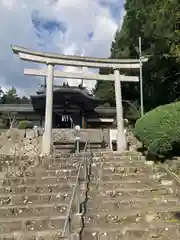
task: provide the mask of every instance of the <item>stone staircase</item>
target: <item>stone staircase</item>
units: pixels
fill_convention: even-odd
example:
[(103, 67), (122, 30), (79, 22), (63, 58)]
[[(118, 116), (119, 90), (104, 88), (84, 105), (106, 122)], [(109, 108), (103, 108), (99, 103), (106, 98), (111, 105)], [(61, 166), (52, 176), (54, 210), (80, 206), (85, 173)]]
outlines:
[(146, 162), (140, 154), (136, 153), (130, 153), (118, 154), (110, 152), (94, 154), (92, 161), (91, 174), (91, 180), (89, 185), (88, 198), (86, 206), (86, 213), (84, 217), (84, 227), (81, 238), (83, 240), (139, 240), (178, 240), (180, 235), (180, 206), (179, 193), (180, 189), (176, 181), (170, 176), (159, 165), (155, 165), (151, 162)]
[(178, 240), (180, 233), (180, 211), (179, 188), (178, 183), (159, 165), (155, 165), (151, 162), (146, 162), (140, 154), (135, 152), (126, 152), (122, 154), (118, 154), (114, 152), (107, 151), (94, 153), (91, 160), (91, 152), (83, 152), (79, 154), (72, 154), (65, 152), (54, 153), (51, 158), (44, 157), (42, 158), (38, 157), (31, 161), (27, 158), (1, 158), (0, 179), (0, 240), (56, 240), (60, 239), (67, 240), (137, 240)]
[[(83, 204), (86, 200), (87, 183), (84, 174), (85, 164), (84, 159), (88, 160), (89, 154), (87, 156), (83, 155), (58, 154), (50, 158), (39, 159), (37, 164), (28, 168), (22, 159), (17, 160), (16, 164), (11, 160), (3, 158), (1, 162), (4, 166), (1, 168), (0, 185), (0, 239), (3, 240), (12, 240), (53, 239), (67, 239), (68, 236), (75, 237), (72, 239), (79, 239), (79, 236), (82, 226)], [(66, 228), (71, 229), (69, 236)], [(26, 166), (23, 170), (21, 167), (22, 163)], [(73, 190), (76, 186), (76, 191)], [(19, 161), (19, 166), (17, 163)], [(72, 194), (74, 195), (72, 199)]]

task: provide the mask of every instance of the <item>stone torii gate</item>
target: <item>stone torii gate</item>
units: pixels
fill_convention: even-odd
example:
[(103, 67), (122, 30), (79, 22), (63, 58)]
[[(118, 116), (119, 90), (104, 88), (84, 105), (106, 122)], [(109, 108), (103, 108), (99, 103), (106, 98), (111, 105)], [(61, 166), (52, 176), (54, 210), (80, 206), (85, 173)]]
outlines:
[[(35, 62), (39, 63), (43, 63), (47, 65), (47, 69), (25, 69), (24, 74), (26, 75), (47, 77), (46, 100), (45, 123), (45, 128), (43, 136), (42, 149), (42, 154), (47, 155), (51, 154), (52, 150), (52, 121), (53, 99), (53, 78), (65, 78), (80, 79), (93, 80), (114, 81), (115, 83), (116, 111), (117, 123), (118, 134), (117, 135), (117, 148), (118, 152), (124, 151), (126, 147), (125, 140), (122, 103), (121, 84), (122, 81), (133, 82), (139, 82), (139, 77), (134, 76), (130, 76), (120, 75), (120, 69), (140, 69), (140, 64), (139, 59), (113, 59), (97, 58), (63, 55), (59, 54), (47, 53), (25, 49), (26, 48), (15, 46), (11, 46), (14, 53), (19, 55), (20, 59), (27, 61)], [(105, 75), (95, 74), (88, 74), (87, 72), (77, 73), (64, 72), (57, 70), (58, 71), (53, 70), (55, 65), (72, 66), (85, 68), (110, 68), (114, 69), (114, 74)]]

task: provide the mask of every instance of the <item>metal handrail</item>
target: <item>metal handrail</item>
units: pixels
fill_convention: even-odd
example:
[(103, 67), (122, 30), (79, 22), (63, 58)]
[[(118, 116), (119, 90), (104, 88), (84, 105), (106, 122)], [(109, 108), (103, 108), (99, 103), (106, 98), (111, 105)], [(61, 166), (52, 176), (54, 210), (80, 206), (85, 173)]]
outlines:
[(80, 173), (81, 171), (82, 164), (80, 164), (76, 178), (76, 180), (72, 195), (70, 201), (70, 202), (68, 206), (67, 215), (67, 219), (65, 221), (64, 227), (62, 233), (62, 237), (65, 237), (66, 231), (68, 227), (70, 215), (71, 213), (73, 201), (75, 196), (76, 190), (78, 186)]
[[(73, 190), (73, 191), (68, 207), (67, 214), (67, 218), (66, 218), (62, 233), (61, 237), (63, 238), (66, 237), (67, 229), (68, 231), (68, 238), (71, 233), (70, 232), (71, 213), (73, 205), (73, 202), (75, 198), (76, 192), (79, 191), (79, 182), (81, 171), (82, 168), (84, 171), (84, 177), (87, 181), (88, 174), (86, 174), (90, 171), (88, 171), (89, 166), (88, 166), (86, 157), (85, 156), (84, 162), (80, 163), (78, 168), (78, 172), (76, 178), (75, 184)], [(79, 210), (80, 204), (80, 202), (78, 198), (76, 213), (80, 213), (80, 208)], [(88, 146), (90, 147), (91, 146), (87, 144), (90, 142), (88, 141), (86, 141), (84, 148), (84, 152), (86, 152), (88, 147)], [(84, 168), (83, 166), (84, 164)], [(78, 197), (79, 199), (79, 196)]]

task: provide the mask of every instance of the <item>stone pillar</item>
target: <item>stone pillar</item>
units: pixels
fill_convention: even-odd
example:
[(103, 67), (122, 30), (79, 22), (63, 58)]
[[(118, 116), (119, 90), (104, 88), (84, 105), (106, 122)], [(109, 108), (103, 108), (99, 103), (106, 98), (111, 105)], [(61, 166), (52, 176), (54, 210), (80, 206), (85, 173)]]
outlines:
[(53, 85), (54, 71), (54, 67), (52, 64), (48, 64), (48, 74), (47, 79), (46, 96), (46, 102), (45, 119), (45, 124), (43, 137), (42, 148), (42, 153), (43, 155), (47, 155), (51, 154), (52, 150), (52, 119), (53, 101)]
[(118, 132), (117, 135), (117, 150), (118, 152), (122, 152), (124, 151), (126, 147), (125, 146), (125, 138), (124, 129), (123, 112), (122, 99), (121, 84), (120, 73), (118, 69), (116, 69), (114, 70), (115, 84), (115, 91), (116, 105), (116, 109), (117, 127)]

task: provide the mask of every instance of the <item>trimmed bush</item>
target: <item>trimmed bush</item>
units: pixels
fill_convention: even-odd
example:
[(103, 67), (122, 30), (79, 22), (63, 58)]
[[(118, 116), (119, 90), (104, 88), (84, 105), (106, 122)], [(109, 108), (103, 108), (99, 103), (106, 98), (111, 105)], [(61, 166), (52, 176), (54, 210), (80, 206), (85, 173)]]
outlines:
[(18, 125), (18, 129), (32, 129), (33, 127), (33, 123), (29, 121), (25, 120), (21, 121), (20, 121)]
[(158, 107), (147, 113), (142, 117), (136, 121), (135, 128), (135, 134), (138, 139), (142, 142), (147, 149), (149, 154), (155, 155), (161, 158), (180, 155), (180, 102), (176, 102)]

